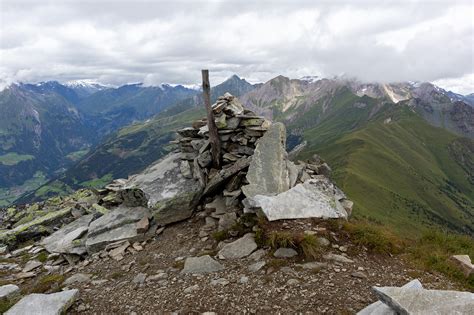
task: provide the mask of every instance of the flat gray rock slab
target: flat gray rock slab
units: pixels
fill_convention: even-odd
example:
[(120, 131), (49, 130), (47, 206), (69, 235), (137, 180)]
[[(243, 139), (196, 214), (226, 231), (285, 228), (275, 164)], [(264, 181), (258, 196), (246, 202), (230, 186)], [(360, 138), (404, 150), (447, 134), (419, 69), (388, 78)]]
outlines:
[[(393, 309), (382, 302), (378, 301), (371, 304), (357, 313), (357, 315), (396, 315), (396, 313)], [(418, 279), (416, 279), (409, 282), (400, 288), (424, 289), (421, 283)]]
[(347, 213), (335, 196), (333, 191), (326, 190), (324, 186), (320, 185), (320, 181), (316, 179), (310, 179), (304, 183), (298, 184), (289, 190), (274, 196), (257, 195), (248, 199), (248, 204), (255, 208), (261, 208), (266, 217), (270, 221), (285, 219), (318, 218), (328, 219), (329, 218), (347, 218)]
[(185, 260), (184, 269), (180, 272), (187, 274), (189, 273), (194, 274), (199, 274), (217, 272), (222, 270), (225, 268), (221, 264), (212, 258), (208, 255), (197, 257), (190, 257)]
[(66, 279), (63, 283), (64, 286), (80, 283), (89, 282), (91, 281), (91, 275), (82, 273), (79, 273), (75, 274)]
[(255, 150), (246, 177), (250, 185), (243, 186), (242, 190), (246, 197), (253, 197), (257, 195), (275, 195), (287, 191), (290, 186), (290, 181), (287, 167), (286, 138), (286, 127), (281, 123), (273, 123), (266, 132), (257, 142)]
[(406, 315), (410, 314), (431, 315), (466, 314), (473, 314), (474, 306), (474, 294), (469, 292), (465, 292), (441, 290), (429, 290), (414, 288), (382, 287), (373, 287), (374, 292), (380, 301), (392, 308), (398, 314)]
[(29, 315), (33, 314), (38, 315), (57, 315), (62, 314), (73, 304), (79, 293), (80, 292), (76, 289), (49, 294), (33, 294), (27, 295), (5, 313), (5, 315)]
[(43, 265), (40, 261), (36, 260), (29, 260), (25, 265), (22, 271), (22, 272), (27, 273)]
[(0, 286), (0, 301), (10, 300), (11, 299), (19, 295), (20, 293), (20, 288), (17, 286), (12, 284), (8, 284), (6, 285)]
[(180, 168), (180, 153), (171, 153), (155, 163), (141, 173), (131, 177), (124, 186), (124, 188), (139, 188), (144, 192), (148, 200), (148, 207), (153, 209), (152, 212), (158, 224), (163, 225), (183, 220), (189, 218), (194, 210), (198, 203), (204, 188), (196, 178), (185, 178), (182, 174)]
[(102, 233), (97, 235), (89, 236), (88, 237), (85, 244), (88, 252), (93, 253), (102, 250), (107, 244), (127, 240), (136, 240), (142, 235), (138, 233), (136, 223), (130, 223)]
[(219, 251), (218, 256), (221, 259), (238, 259), (243, 258), (249, 256), (252, 252), (256, 250), (258, 246), (257, 245), (254, 238), (254, 234), (248, 233), (239, 239), (226, 245)]
[(93, 215), (86, 215), (81, 217), (52, 234), (41, 241), (41, 245), (50, 253), (78, 253), (75, 249), (76, 245), (74, 244), (74, 240), (81, 238), (88, 230), (90, 222), (93, 220)]
[(89, 226), (88, 237), (104, 233), (125, 225), (138, 222), (145, 217), (151, 217), (150, 211), (146, 208), (142, 207), (135, 207), (131, 208), (127, 207), (120, 207), (111, 211), (92, 222)]

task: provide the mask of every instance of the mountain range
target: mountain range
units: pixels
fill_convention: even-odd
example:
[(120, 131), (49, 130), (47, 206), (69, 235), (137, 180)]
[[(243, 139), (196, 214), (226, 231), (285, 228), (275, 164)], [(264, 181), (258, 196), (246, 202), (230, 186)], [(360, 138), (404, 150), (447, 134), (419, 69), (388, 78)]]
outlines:
[[(355, 203), (355, 215), (391, 225), (402, 232), (415, 233), (433, 225), (468, 234), (474, 234), (474, 120), (473, 94), (464, 96), (444, 90), (432, 84), (409, 82), (391, 84), (363, 83), (357, 80), (344, 78), (327, 79), (311, 77), (294, 79), (278, 76), (263, 84), (253, 85), (235, 76), (212, 89), (212, 100), (227, 92), (239, 96), (240, 101), (255, 112), (277, 121), (284, 122), (288, 130), (288, 150), (299, 145), (298, 159), (306, 159), (316, 153), (328, 161), (333, 168), (333, 178)], [(37, 85), (16, 85), (0, 93), (0, 111), (10, 108), (21, 108), (17, 114), (0, 122), (0, 174), (11, 174), (0, 181), (4, 191), (10, 191), (8, 202), (23, 203), (71, 191), (81, 187), (101, 187), (113, 178), (126, 177), (141, 170), (174, 148), (167, 143), (173, 139), (175, 130), (205, 115), (200, 92), (180, 86), (163, 85), (158, 87), (146, 87), (136, 84), (113, 88), (97, 85), (92, 89), (79, 91), (73, 86), (50, 82)], [(25, 180), (34, 184), (12, 194), (10, 186), (21, 187)], [(48, 148), (53, 143), (51, 154), (56, 157), (48, 160), (48, 153), (40, 153), (42, 147)], [(38, 136), (38, 130), (57, 130), (44, 137)], [(25, 120), (20, 117), (38, 117), (41, 125), (32, 118)], [(25, 116), (28, 111), (39, 113)], [(51, 121), (52, 127), (47, 126), (47, 119)], [(21, 192), (31, 189), (20, 197)], [(17, 172), (24, 173), (20, 179)]]

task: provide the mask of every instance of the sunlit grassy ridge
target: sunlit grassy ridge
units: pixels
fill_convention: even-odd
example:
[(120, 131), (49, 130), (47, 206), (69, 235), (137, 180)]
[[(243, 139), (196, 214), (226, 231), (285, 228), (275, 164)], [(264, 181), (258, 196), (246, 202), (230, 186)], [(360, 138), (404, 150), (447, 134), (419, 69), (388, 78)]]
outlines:
[[(309, 144), (307, 149), (301, 154), (302, 159), (318, 153), (327, 160), (334, 170), (333, 177), (349, 197), (355, 201), (355, 215), (391, 225), (400, 232), (419, 234), (434, 225), (446, 227), (454, 231), (474, 234), (474, 188), (470, 180), (470, 165), (466, 156), (472, 156), (472, 140), (461, 138), (443, 129), (431, 126), (405, 106), (392, 106), (382, 105), (377, 114), (370, 119), (363, 119), (374, 105), (365, 107), (359, 114), (351, 113), (355, 108), (347, 108), (342, 97), (342, 102), (336, 103), (335, 109), (341, 103), (341, 110), (337, 110), (316, 127), (305, 130), (303, 137)], [(391, 123), (383, 122), (390, 117)], [(457, 150), (451, 149), (454, 142)]]

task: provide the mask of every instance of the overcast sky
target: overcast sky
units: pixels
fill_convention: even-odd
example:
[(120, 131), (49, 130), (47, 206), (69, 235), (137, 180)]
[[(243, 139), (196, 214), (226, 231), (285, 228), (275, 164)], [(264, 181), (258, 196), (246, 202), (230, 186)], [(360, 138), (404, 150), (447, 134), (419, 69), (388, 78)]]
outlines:
[(294, 78), (309, 75), (325, 76), (346, 75), (368, 81), (392, 82), (397, 81), (430, 81), (460, 93), (474, 93), (474, 6), (472, 0), (420, 1), (399, 0), (395, 1), (372, 0), (284, 1), (153, 1), (111, 0), (47, 1), (0, 0), (0, 79), (4, 84), (13, 81), (34, 82), (46, 80), (64, 81), (78, 79), (91, 79), (115, 85), (133, 82), (144, 82), (151, 85), (165, 82), (191, 84), (200, 82), (200, 68), (211, 69), (211, 83), (216, 84), (235, 73), (253, 82), (262, 82), (280, 74)]

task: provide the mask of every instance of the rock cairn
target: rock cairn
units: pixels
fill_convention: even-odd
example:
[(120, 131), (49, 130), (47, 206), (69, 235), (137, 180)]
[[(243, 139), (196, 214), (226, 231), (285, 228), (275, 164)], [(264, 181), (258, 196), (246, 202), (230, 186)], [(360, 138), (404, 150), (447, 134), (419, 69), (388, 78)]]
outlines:
[[(212, 105), (221, 145), (222, 170), (229, 170), (228, 174), (219, 174), (219, 170), (212, 168), (212, 158), (210, 148), (209, 131), (206, 119), (194, 121), (191, 127), (178, 130), (178, 139), (172, 142), (179, 145), (181, 157), (180, 170), (182, 175), (187, 178), (194, 178), (199, 180), (205, 188), (202, 196), (210, 196), (218, 192), (223, 198), (227, 207), (234, 207), (238, 205), (239, 198), (242, 194), (241, 186), (246, 183), (246, 171), (250, 162), (250, 158), (254, 153), (257, 140), (262, 137), (271, 125), (271, 122), (244, 108), (237, 98), (228, 93), (218, 98), (216, 103)], [(220, 186), (225, 181), (225, 185)]]
[[(272, 122), (243, 107), (237, 98), (228, 93), (218, 98), (216, 103), (212, 105), (221, 145), (222, 170), (213, 169), (208, 127), (206, 119), (194, 121), (191, 127), (178, 130), (178, 139), (172, 142), (179, 145), (180, 161), (179, 169), (182, 176), (189, 179), (194, 178), (204, 186), (199, 201), (209, 201), (197, 206), (201, 209), (215, 209), (214, 217), (229, 222), (219, 227), (227, 226), (232, 223), (241, 209), (253, 213), (264, 207), (258, 200), (259, 195), (272, 196), (287, 192), (290, 199), (294, 187), (311, 180), (317, 191), (323, 191), (323, 196), (326, 202), (321, 208), (335, 208), (330, 203), (337, 204), (341, 212), (327, 215), (323, 213), (320, 217), (338, 218), (350, 215), (352, 203), (329, 179), (331, 168), (316, 154), (307, 162), (300, 161), (296, 164), (289, 160), (286, 150), (286, 130), (283, 124)], [(287, 213), (281, 217), (277, 214), (272, 216), (263, 209), (268, 219), (299, 218), (313, 216), (307, 211), (296, 213)], [(310, 197), (303, 200), (302, 207), (314, 205), (315, 199), (320, 199), (321, 194), (308, 196), (312, 193), (299, 187), (299, 193)]]

